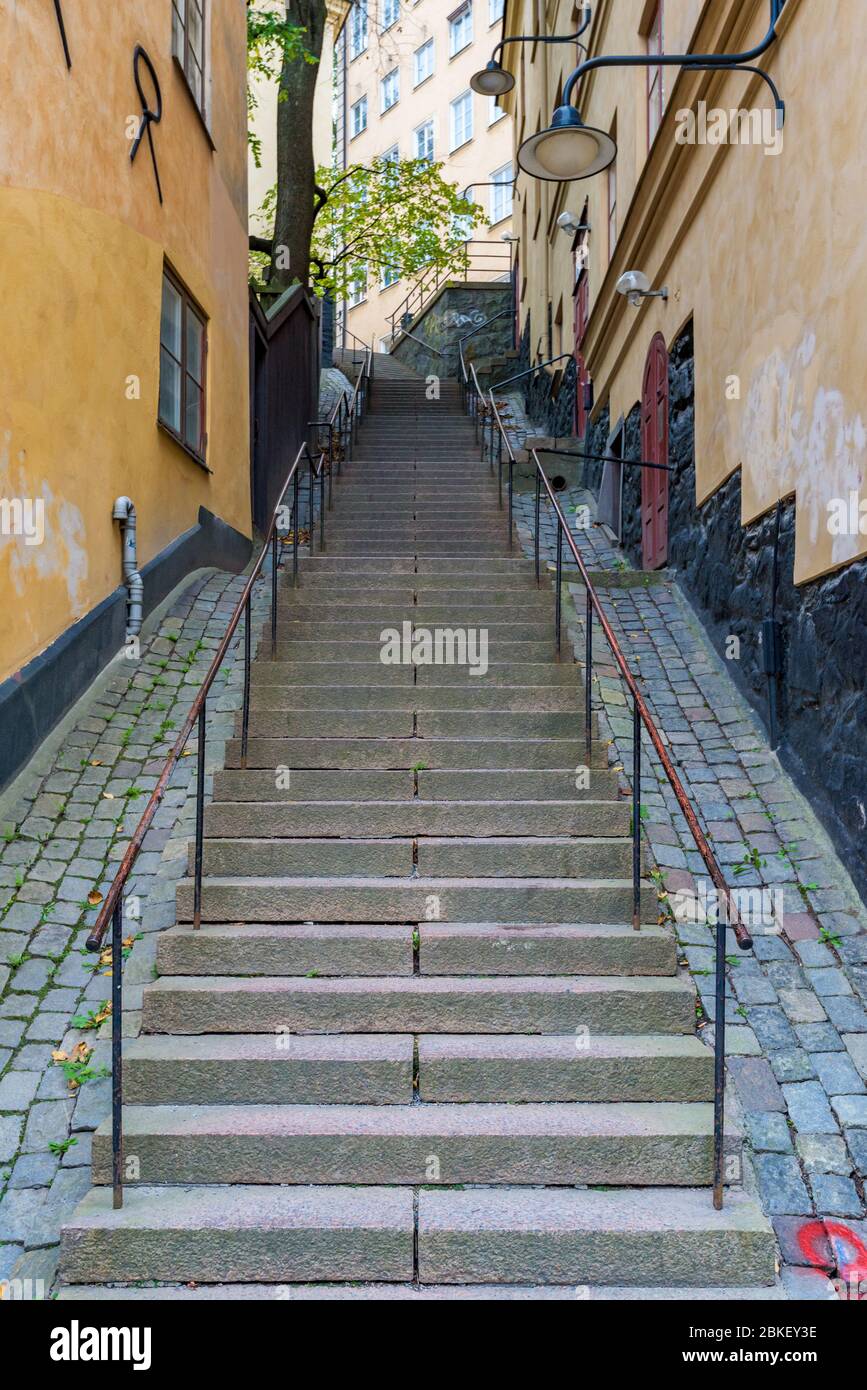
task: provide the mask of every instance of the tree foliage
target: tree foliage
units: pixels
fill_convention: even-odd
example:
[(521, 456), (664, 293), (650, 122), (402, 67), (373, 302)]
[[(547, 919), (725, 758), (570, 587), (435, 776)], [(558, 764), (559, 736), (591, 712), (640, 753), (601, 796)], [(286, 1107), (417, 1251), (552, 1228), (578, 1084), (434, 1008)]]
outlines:
[[(376, 159), (369, 166), (355, 165), (342, 172), (322, 167), (316, 173), (316, 208), (311, 241), (311, 279), (317, 292), (343, 299), (362, 284), (378, 281), (390, 272), (397, 278), (408, 277), (426, 267), (457, 271), (464, 265), (467, 242), (474, 228), (486, 219), (483, 209), (442, 177), (442, 165), (423, 159)], [(263, 204), (262, 216), (271, 223), (277, 190), (271, 191)]]

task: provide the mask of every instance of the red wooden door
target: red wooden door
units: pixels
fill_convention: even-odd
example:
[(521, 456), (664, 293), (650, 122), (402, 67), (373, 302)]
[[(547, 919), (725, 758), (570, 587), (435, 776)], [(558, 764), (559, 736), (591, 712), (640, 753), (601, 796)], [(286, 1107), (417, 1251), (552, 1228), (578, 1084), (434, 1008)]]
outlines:
[[(642, 459), (650, 463), (668, 464), (668, 356), (664, 338), (658, 332), (652, 340), (645, 365), (642, 398)], [(668, 472), (660, 468), (642, 468), (641, 506), (642, 516), (642, 549), (643, 567), (647, 570), (659, 568), (667, 562), (668, 542)]]

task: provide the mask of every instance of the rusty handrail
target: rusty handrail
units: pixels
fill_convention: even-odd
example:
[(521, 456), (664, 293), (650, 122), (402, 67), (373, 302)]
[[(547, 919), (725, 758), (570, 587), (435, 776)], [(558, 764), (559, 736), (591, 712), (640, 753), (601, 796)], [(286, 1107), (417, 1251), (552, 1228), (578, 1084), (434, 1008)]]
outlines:
[(239, 623), (256, 580), (261, 572), (277, 522), (277, 515), (302, 460), (308, 451), (306, 442), (299, 448), (273, 511), (270, 523), (259, 556), (238, 600), (223, 637), (177, 737), (122, 859), (86, 943), (88, 951), (94, 952), (99, 950), (110, 919), (141, 848), (142, 842), (161, 802), (171, 775), (180, 758)]
[[(537, 584), (540, 579), (540, 501), (544, 487), (557, 519), (557, 550), (555, 612), (555, 628), (558, 653), (560, 649), (562, 599), (562, 541), (564, 536), (585, 586), (586, 602), (585, 637), (585, 734), (588, 763), (592, 746), (592, 665), (593, 613), (597, 616), (620, 673), (633, 697), (632, 839), (633, 843), (633, 927), (640, 928), (640, 896), (641, 728), (643, 724), (665, 772), (710, 877), (727, 908), (724, 914), (717, 912), (715, 950), (713, 1204), (718, 1211), (723, 1205), (724, 1172), (725, 1008), (726, 929), (731, 926), (740, 949), (750, 950), (753, 941), (740, 917), (734, 898), (700, 825), (698, 819), (612, 629), (566, 519), (534, 448), (529, 451), (535, 467), (536, 485), (535, 514), (535, 565)], [(516, 459), (496, 405), (493, 388), (489, 392), (491, 427), (499, 430), (499, 474), (501, 480), (504, 443), (508, 456), (509, 478), (509, 532), (511, 545), (513, 502), (513, 471)], [(490, 457), (493, 467), (493, 432)]]

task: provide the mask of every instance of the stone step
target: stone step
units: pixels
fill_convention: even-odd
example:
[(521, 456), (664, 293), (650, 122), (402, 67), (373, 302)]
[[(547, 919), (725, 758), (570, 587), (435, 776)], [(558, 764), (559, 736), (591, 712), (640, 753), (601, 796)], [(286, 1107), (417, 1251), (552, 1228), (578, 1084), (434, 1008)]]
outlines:
[[(424, 739), (383, 739), (260, 737), (251, 736), (248, 745), (248, 766), (262, 768), (371, 770), (406, 769), (560, 769), (579, 766), (585, 762), (585, 744), (580, 739), (525, 739), (521, 740), (428, 738)], [(226, 767), (240, 767), (241, 740), (233, 737), (226, 744)], [(604, 752), (597, 743), (593, 756), (596, 766), (603, 758)]]
[(160, 933), (157, 946), (157, 969), (164, 975), (352, 977), (413, 974), (413, 930), (410, 925), (330, 924), (232, 924), (211, 927), (176, 927)]
[(218, 801), (205, 806), (204, 836), (251, 838), (303, 836), (348, 837), (358, 834), (369, 836), (520, 835), (627, 836), (630, 825), (630, 805), (625, 801), (541, 802), (424, 802), (334, 803), (309, 801), (291, 804), (273, 799), (267, 802)]
[(284, 764), (278, 781), (274, 768), (231, 769), (213, 774), (215, 800), (262, 802), (283, 800), (288, 803), (310, 801), (354, 803), (390, 801), (405, 804), (413, 799), (416, 780), (420, 802), (472, 802), (479, 799), (502, 803), (613, 800), (617, 795), (617, 773), (603, 768), (584, 769), (578, 777), (573, 770), (543, 772), (475, 770), (470, 772), (450, 771), (374, 771), (290, 769)]
[(388, 801), (405, 803), (413, 799), (414, 775), (406, 771), (365, 771), (292, 769), (284, 768), (278, 787), (275, 765), (268, 769), (232, 769), (214, 773), (215, 797), (238, 801), (261, 801), (285, 798), (292, 801), (318, 800), (357, 803)]
[(630, 838), (566, 837), (535, 837), (503, 836), (490, 838), (478, 835), (473, 837), (427, 838), (419, 839), (417, 847), (418, 873), (424, 877), (527, 877), (553, 879), (581, 878), (590, 875), (606, 879), (627, 878), (631, 873), (633, 845)]
[[(414, 715), (407, 710), (329, 712), (327, 719), (323, 714), (293, 710), (252, 710), (249, 717), (249, 736), (259, 738), (306, 738), (320, 736), (328, 738), (401, 739), (411, 736), (418, 740), (448, 738), (477, 740), (494, 732), (500, 740), (521, 739), (568, 739), (584, 732), (584, 713), (579, 711), (577, 707), (570, 712), (446, 711), (420, 711)], [(235, 723), (235, 733), (241, 734), (242, 717), (239, 711)], [(594, 715), (593, 734), (597, 738), (598, 728)]]
[(370, 627), (397, 628), (402, 636), (404, 622), (412, 622), (413, 628), (437, 626), (449, 628), (485, 627), (489, 629), (496, 624), (532, 624), (528, 640), (543, 640), (553, 633), (554, 598), (551, 594), (532, 595), (530, 603), (514, 602), (490, 605), (484, 602), (445, 605), (381, 604), (367, 604), (351, 600), (308, 603), (306, 597), (278, 609), (278, 638), (282, 637), (287, 625), (300, 622), (313, 623), (343, 622), (366, 623)]
[(340, 583), (341, 589), (359, 593), (405, 586), (417, 594), (437, 593), (455, 590), (475, 595), (481, 592), (536, 592), (537, 587), (533, 573), (519, 572), (514, 574), (462, 572), (418, 575), (411, 571), (402, 575), (383, 570), (354, 570), (349, 573), (333, 572), (333, 579), (326, 578), (325, 574), (301, 571), (298, 585), (292, 584), (291, 573), (285, 577), (282, 587), (302, 595), (325, 591), (330, 584)]
[[(349, 640), (379, 640), (384, 626), (395, 626), (392, 620), (383, 622), (382, 617), (344, 617), (335, 609), (324, 618), (320, 617), (320, 610), (305, 606), (300, 619), (296, 608), (291, 618), (281, 618), (278, 623), (278, 652), (282, 642), (296, 639)], [(547, 621), (537, 619), (512, 621), (507, 617), (502, 621), (483, 620), (490, 641), (536, 641), (547, 636), (549, 631)], [(252, 667), (254, 685), (259, 678), (267, 680), (270, 652), (270, 629), (263, 644), (262, 657)]]
[[(622, 923), (632, 917), (632, 882), (627, 879), (424, 878), (324, 877), (307, 876), (207, 877), (202, 890), (202, 922), (418, 922), (431, 919), (431, 912), (438, 912), (437, 920), (463, 922), (541, 923), (576, 922)], [(176, 908), (180, 923), (193, 920), (193, 881), (184, 879), (178, 883)], [(655, 923), (659, 912), (655, 885), (641, 885), (641, 922)]]
[[(353, 678), (352, 666), (357, 662), (367, 663), (380, 660), (388, 638), (383, 639), (381, 629), (373, 631), (366, 640), (302, 640), (291, 638), (284, 642), (278, 642), (275, 655), (270, 656), (270, 632), (263, 634), (267, 643), (261, 665), (280, 668), (284, 663), (300, 662), (305, 663), (343, 661), (347, 667), (346, 680), (351, 683)], [(526, 662), (538, 663), (551, 660), (554, 655), (554, 642), (553, 635), (542, 640), (516, 642), (504, 640), (489, 633), (487, 644), (487, 665)], [(282, 681), (281, 672), (273, 672), (273, 682)]]
[[(582, 753), (572, 768), (550, 769), (529, 769), (423, 770), (418, 773), (418, 795), (423, 800), (467, 800), (474, 799), (552, 801), (587, 798), (598, 799), (601, 789), (615, 785), (616, 773), (606, 768), (587, 766), (582, 744)], [(598, 750), (594, 750), (593, 759), (598, 758)]]
[(707, 1189), (549, 1190), (518, 1187), (511, 1189), (465, 1191), (421, 1189), (418, 1210), (418, 1265), (422, 1282), (471, 1284), (495, 1277), (499, 1282), (587, 1285), (774, 1285), (776, 1245), (772, 1229), (756, 1203), (744, 1191), (729, 1190), (722, 1211), (715, 1211)]
[(661, 927), (645, 926), (639, 932), (627, 926), (581, 925), (517, 925), (482, 923), (463, 924), (426, 922), (419, 925), (419, 970), (422, 975), (477, 975), (481, 976), (534, 975), (564, 976), (571, 975), (674, 975), (676, 968), (674, 939)]
[(278, 1032), (273, 1035), (246, 1034), (175, 1037), (145, 1034), (124, 1043), (123, 1069), (125, 1102), (132, 1105), (267, 1104), (408, 1104), (413, 1097), (413, 1038), (407, 1034), (347, 1034), (304, 1036)]
[(358, 979), (253, 977), (162, 977), (143, 989), (143, 1032), (175, 1034), (313, 1032), (340, 1033), (502, 1033), (563, 1034), (582, 1029), (608, 1034), (616, 1029), (625, 1034), (693, 1034), (695, 1016), (693, 987), (680, 977), (600, 976), (479, 978), (415, 977), (362, 977)]
[[(641, 1103), (480, 1104), (362, 1105), (124, 1106), (124, 1134), (128, 1152), (135, 1153), (146, 1184), (256, 1183), (410, 1185), (428, 1182), (497, 1184), (691, 1186), (711, 1183), (713, 1172), (713, 1109), (711, 1104)], [(98, 1184), (111, 1181), (111, 1119), (98, 1126), (93, 1138), (93, 1179)], [(736, 1153), (740, 1140), (729, 1134), (727, 1151)]]
[(418, 1038), (419, 1098), (427, 1102), (695, 1102), (713, 1099), (713, 1051), (696, 1038), (649, 1034), (634, 1036), (574, 1032), (566, 1035), (431, 1035)]
[[(58, 1301), (170, 1301), (199, 1302), (228, 1301), (394, 1301), (422, 1302), (435, 1301), (575, 1301), (575, 1289), (568, 1286), (504, 1284), (442, 1285), (356, 1283), (352, 1284), (202, 1284), (184, 1285), (155, 1283), (147, 1286), (114, 1284), (110, 1287), (83, 1284), (62, 1286), (55, 1296)], [(787, 1301), (786, 1291), (781, 1284), (759, 1287), (635, 1287), (592, 1285), (581, 1285), (582, 1301), (695, 1302)]]
[[(438, 577), (444, 580), (446, 587), (452, 587), (450, 581), (455, 571), (453, 563), (431, 557), (419, 560), (417, 567), (412, 560), (397, 557), (360, 557), (352, 567), (351, 573), (367, 572), (416, 576)], [(507, 575), (513, 572), (526, 576), (534, 574), (533, 563), (517, 556), (513, 559), (500, 559), (468, 561), (459, 570), (460, 575), (485, 576)], [(313, 557), (301, 556), (300, 569), (303, 577), (335, 574), (342, 576), (346, 572), (345, 561), (317, 553)]]
[(113, 1210), (110, 1188), (92, 1188), (62, 1231), (60, 1277), (63, 1282), (184, 1281), (211, 1282), (345, 1280), (409, 1281), (413, 1276), (413, 1193), (411, 1189), (240, 1185), (233, 1187), (133, 1187), (126, 1189), (123, 1209)]
[[(282, 664), (260, 661), (252, 666), (251, 711), (275, 710), (362, 711), (404, 710), (412, 712), (462, 710), (470, 712), (478, 710), (520, 713), (570, 713), (581, 721), (579, 727), (583, 729), (583, 686), (571, 684), (563, 686), (489, 686), (479, 677), (475, 686), (423, 686), (372, 687), (351, 684), (353, 672), (347, 671), (347, 683), (342, 687), (316, 685), (309, 691), (298, 685), (286, 687), (279, 678), (272, 679), (273, 670)], [(320, 718), (319, 731), (332, 731), (330, 718)]]
[[(232, 877), (259, 877), (351, 875), (355, 877), (372, 876), (410, 876), (413, 871), (413, 841), (408, 838), (332, 838), (328, 839), (302, 838), (212, 838), (206, 840), (203, 847), (203, 869), (205, 874)], [(193, 872), (194, 845), (189, 846), (189, 873)], [(610, 855), (611, 867), (620, 861), (622, 855)], [(619, 845), (621, 841), (603, 841), (599, 843)]]

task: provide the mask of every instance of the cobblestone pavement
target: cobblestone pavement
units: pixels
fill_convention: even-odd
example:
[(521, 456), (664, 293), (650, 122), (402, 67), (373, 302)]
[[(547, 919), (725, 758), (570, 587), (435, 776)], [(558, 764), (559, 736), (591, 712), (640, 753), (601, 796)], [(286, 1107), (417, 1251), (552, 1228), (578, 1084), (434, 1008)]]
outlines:
[[(92, 1130), (110, 1113), (110, 1021), (98, 1023), (110, 994), (110, 970), (84, 947), (86, 935), (179, 728), (226, 627), (245, 577), (212, 571), (194, 578), (163, 614), (150, 637), (141, 641), (140, 659), (118, 658), (77, 707), (57, 751), (38, 755), (2, 800), (0, 852), (0, 1278), (42, 1279), (45, 1293), (54, 1279), (60, 1226), (89, 1186)], [(142, 986), (153, 976), (157, 932), (175, 922), (175, 883), (185, 873), (188, 843), (194, 831), (196, 742), (192, 737), (153, 821), (127, 887), (125, 910), (130, 951), (124, 970), (124, 1034), (136, 1035)], [(215, 682), (208, 703), (206, 785), (208, 795), (241, 701), (243, 666), (236, 639)], [(264, 576), (254, 593), (254, 640), (270, 607), (270, 584)], [(75, 1051), (81, 1043), (93, 1053), (82, 1060)], [(130, 913), (132, 897), (138, 898), (140, 917)]]
[[(673, 580), (632, 571), (601, 526), (573, 531), (589, 570), (600, 576), (597, 587), (603, 606), (669, 749), (728, 883), (738, 889), (765, 887), (781, 924), (756, 932), (753, 952), (741, 953), (731, 938), (727, 991), (728, 1081), (747, 1135), (754, 1179), (781, 1243), (784, 1282), (794, 1298), (828, 1298), (827, 1274), (867, 1282), (867, 1223), (864, 1219), (867, 1151), (867, 914), (843, 866), (807, 803), (770, 751), (764, 731)], [(706, 871), (661, 766), (646, 737), (643, 742), (642, 803), (645, 835), (657, 863), (660, 889), (681, 914), (693, 895), (710, 889)], [(594, 700), (612, 759), (626, 770), (632, 767), (632, 707), (600, 631), (594, 645)], [(698, 988), (702, 1034), (712, 1044), (714, 1011), (713, 934), (700, 912), (697, 920), (676, 922), (683, 957)], [(584, 650), (585, 587), (568, 576), (564, 618), (579, 654)], [(516, 497), (516, 518), (524, 549), (533, 554), (533, 493)], [(577, 518), (583, 505), (595, 510), (592, 494), (569, 488), (560, 497), (566, 516)], [(548, 565), (555, 557), (556, 531), (549, 507), (542, 512), (542, 552)]]

